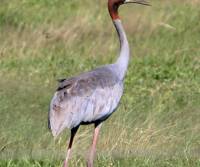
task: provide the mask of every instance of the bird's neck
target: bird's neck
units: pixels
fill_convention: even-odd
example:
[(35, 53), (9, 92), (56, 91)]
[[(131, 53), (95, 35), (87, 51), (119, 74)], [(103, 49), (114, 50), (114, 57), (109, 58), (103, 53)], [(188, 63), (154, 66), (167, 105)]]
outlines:
[(117, 19), (113, 20), (114, 25), (118, 34), (119, 39), (120, 43), (120, 53), (118, 58), (115, 64), (116, 64), (117, 69), (119, 77), (119, 78), (123, 80), (124, 77), (126, 73), (128, 66), (130, 54), (129, 44), (127, 39), (126, 34), (124, 30), (123, 26), (120, 19)]

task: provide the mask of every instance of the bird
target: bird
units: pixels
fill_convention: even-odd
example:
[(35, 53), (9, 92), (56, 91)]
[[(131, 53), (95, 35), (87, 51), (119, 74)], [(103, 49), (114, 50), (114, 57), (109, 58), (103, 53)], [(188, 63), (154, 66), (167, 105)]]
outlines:
[(149, 2), (142, 0), (108, 0), (108, 10), (117, 33), (119, 39), (120, 47), (120, 51), (117, 60), (113, 64), (109, 64), (98, 67), (95, 69), (88, 72), (84, 72), (76, 76), (64, 79), (59, 80), (58, 88), (54, 94), (50, 103), (50, 108), (48, 114), (48, 126), (52, 133), (55, 138), (66, 128), (70, 129), (71, 133), (69, 143), (66, 152), (66, 157), (63, 164), (64, 167), (68, 167), (68, 164), (71, 152), (73, 141), (78, 129), (79, 129), (80, 125), (87, 125), (94, 124), (94, 130), (93, 139), (89, 154), (87, 161), (87, 167), (94, 167), (94, 159), (96, 151), (96, 147), (97, 141), (102, 123), (106, 120), (115, 112), (119, 105), (120, 100), (123, 94), (123, 84), (129, 62), (130, 52), (128, 40), (120, 18), (118, 12), (119, 7), (124, 4), (134, 3), (139, 4), (145, 5), (149, 5)]

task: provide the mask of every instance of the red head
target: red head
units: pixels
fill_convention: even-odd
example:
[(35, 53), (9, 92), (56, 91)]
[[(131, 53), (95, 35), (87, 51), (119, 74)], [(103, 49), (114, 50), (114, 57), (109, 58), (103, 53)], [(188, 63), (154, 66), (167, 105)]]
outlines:
[(131, 3), (135, 3), (145, 5), (149, 5), (148, 2), (147, 2), (144, 0), (108, 0), (108, 8), (110, 15), (113, 20), (119, 19), (118, 10), (119, 6), (123, 4)]

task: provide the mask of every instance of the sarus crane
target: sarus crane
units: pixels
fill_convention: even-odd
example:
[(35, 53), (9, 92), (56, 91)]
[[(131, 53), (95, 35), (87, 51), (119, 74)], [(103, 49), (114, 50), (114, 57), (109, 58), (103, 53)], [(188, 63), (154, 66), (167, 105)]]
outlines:
[(50, 109), (48, 115), (48, 122), (49, 128), (52, 132), (53, 136), (56, 137), (66, 128), (68, 128), (71, 130), (71, 134), (69, 144), (67, 150), (66, 157), (64, 161), (64, 167), (68, 167), (68, 161), (70, 156), (73, 140), (76, 133), (80, 125), (94, 124), (94, 132), (92, 144), (91, 148), (87, 162), (87, 167), (93, 167), (93, 161), (95, 153), (96, 148), (97, 140), (102, 123), (117, 109), (119, 102), (123, 93), (123, 81), (127, 70), (130, 54), (129, 44), (122, 24), (120, 18), (118, 14), (118, 9), (120, 5), (131, 3), (135, 3), (145, 5), (149, 5), (149, 3), (144, 0), (108, 0), (108, 9), (119, 38), (120, 46), (120, 52), (118, 58), (115, 63), (102, 66), (95, 69), (70, 78), (60, 80), (59, 85), (51, 101), (50, 105)]

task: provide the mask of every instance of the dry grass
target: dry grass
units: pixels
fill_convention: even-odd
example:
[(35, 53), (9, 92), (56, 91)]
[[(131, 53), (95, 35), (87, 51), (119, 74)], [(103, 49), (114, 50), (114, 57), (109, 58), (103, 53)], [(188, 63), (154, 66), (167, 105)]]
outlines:
[[(120, 9), (121, 17), (128, 35), (133, 56), (125, 82), (125, 93), (119, 109), (103, 126), (98, 146), (99, 166), (120, 166), (113, 160), (130, 157), (132, 164), (138, 164), (148, 163), (149, 159), (161, 157), (168, 158), (175, 157), (191, 160), (199, 157), (200, 139), (199, 133), (200, 128), (199, 117), (200, 92), (199, 85), (200, 78), (199, 71), (200, 65), (199, 52), (199, 14), (198, 1), (167, 1), (166, 2), (154, 1), (152, 7), (136, 6), (125, 6)], [(37, 158), (62, 159), (65, 151), (66, 141), (69, 136), (69, 131), (65, 131), (58, 140), (54, 141), (46, 126), (47, 122), (47, 114), (49, 102), (56, 85), (56, 79), (72, 75), (92, 69), (99, 65), (114, 62), (119, 45), (115, 33), (106, 9), (106, 1), (86, 1), (86, 5), (81, 1), (65, 2), (57, 1), (47, 2), (43, 1), (36, 3), (31, 1), (25, 3), (14, 0), (10, 3), (3, 1), (9, 4), (6, 8), (0, 7), (0, 22), (1, 26), (0, 31), (0, 74), (0, 111), (2, 124), (0, 128), (0, 152), (2, 157), (14, 159), (18, 155), (19, 159)], [(91, 141), (93, 128), (92, 126), (82, 127), (76, 137), (73, 149), (76, 157), (72, 160), (73, 166), (84, 166), (83, 157), (85, 157)], [(141, 163), (137, 161), (137, 157), (142, 157)], [(38, 160), (36, 166), (42, 166)], [(66, 19), (62, 14), (66, 12)], [(118, 162), (123, 165), (127, 162)], [(56, 165), (60, 166), (60, 160)], [(176, 166), (185, 166), (180, 164)]]

